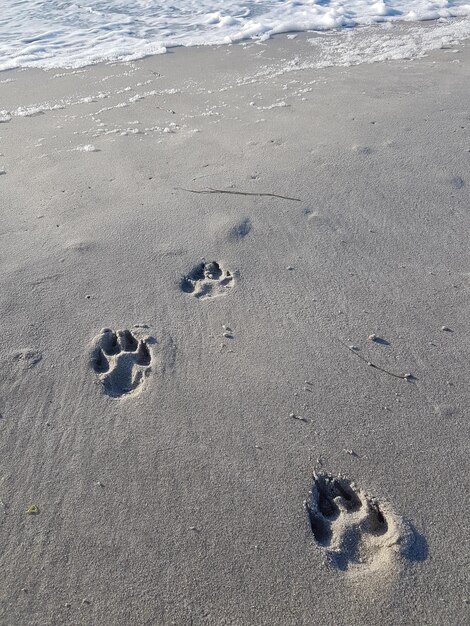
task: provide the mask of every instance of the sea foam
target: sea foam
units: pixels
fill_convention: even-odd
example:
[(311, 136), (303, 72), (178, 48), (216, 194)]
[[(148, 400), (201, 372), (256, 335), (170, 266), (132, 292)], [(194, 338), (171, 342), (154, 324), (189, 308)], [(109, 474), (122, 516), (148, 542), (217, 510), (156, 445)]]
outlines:
[(132, 60), (153, 54), (164, 53), (169, 47), (234, 43), (250, 39), (263, 40), (280, 33), (300, 31), (329, 31), (386, 22), (436, 20), (470, 16), (470, 2), (464, 0), (250, 0), (243, 2), (236, 0), (224, 0), (223, 4), (214, 0), (175, 0), (171, 3), (161, 0), (88, 0), (85, 4), (55, 0), (4, 0), (0, 20), (0, 71), (16, 67), (75, 68), (103, 61)]

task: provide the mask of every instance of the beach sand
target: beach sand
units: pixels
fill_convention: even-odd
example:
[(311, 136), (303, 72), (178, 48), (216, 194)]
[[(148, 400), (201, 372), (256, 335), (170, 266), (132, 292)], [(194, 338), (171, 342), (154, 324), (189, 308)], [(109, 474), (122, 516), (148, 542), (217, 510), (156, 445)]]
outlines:
[(59, 72), (17, 71), (1, 74), (0, 157), (0, 311), (3, 328), (0, 337), (0, 622), (8, 626), (65, 624), (102, 625), (275, 625), (464, 624), (469, 622), (469, 322), (470, 46), (464, 44), (433, 52), (427, 58), (319, 69), (311, 66), (309, 36), (246, 45), (177, 50), (140, 61)]

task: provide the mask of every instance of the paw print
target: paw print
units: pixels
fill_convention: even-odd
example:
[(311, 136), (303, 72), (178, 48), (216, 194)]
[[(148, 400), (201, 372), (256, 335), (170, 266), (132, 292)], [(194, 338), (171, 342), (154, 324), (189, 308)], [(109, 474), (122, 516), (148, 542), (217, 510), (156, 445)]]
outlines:
[(143, 383), (150, 373), (152, 356), (148, 344), (148, 340), (137, 339), (131, 331), (126, 329), (115, 332), (108, 328), (104, 328), (94, 340), (90, 358), (91, 366), (104, 386), (105, 393), (112, 397), (117, 398), (140, 391)]
[(389, 566), (391, 559), (399, 550), (399, 545), (404, 539), (405, 531), (402, 523), (385, 504), (381, 504), (345, 478), (340, 478), (324, 473), (314, 474), (314, 480), (310, 498), (305, 504), (314, 538), (319, 545), (326, 550), (332, 564), (340, 570), (373, 571), (383, 566)]
[(232, 273), (228, 270), (223, 269), (220, 263), (213, 261), (211, 262), (203, 262), (194, 267), (192, 271), (181, 280), (180, 287), (183, 292), (192, 294), (196, 297), (202, 300), (221, 296), (226, 294), (227, 290), (234, 286), (234, 278)]

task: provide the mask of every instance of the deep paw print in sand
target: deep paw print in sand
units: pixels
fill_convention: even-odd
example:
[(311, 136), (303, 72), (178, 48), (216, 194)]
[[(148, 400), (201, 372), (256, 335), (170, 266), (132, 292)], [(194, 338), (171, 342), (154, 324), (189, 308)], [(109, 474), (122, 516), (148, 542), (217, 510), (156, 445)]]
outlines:
[(217, 261), (203, 262), (199, 264), (187, 275), (182, 280), (180, 284), (181, 290), (186, 293), (189, 293), (202, 300), (224, 295), (234, 286), (234, 278), (231, 272), (222, 268), (222, 267)]
[(147, 340), (138, 339), (128, 329), (115, 332), (105, 327), (93, 341), (93, 347), (91, 353), (91, 365), (102, 383), (105, 391), (109, 396), (117, 398), (140, 391), (143, 383), (150, 372), (151, 355)]
[(331, 564), (343, 571), (374, 571), (384, 566), (389, 566), (393, 557), (400, 549), (400, 544), (403, 539), (403, 529), (397, 517), (389, 510), (345, 478), (337, 478), (325, 473), (314, 474), (314, 482), (310, 497), (305, 503), (313, 536), (318, 544), (326, 550)]

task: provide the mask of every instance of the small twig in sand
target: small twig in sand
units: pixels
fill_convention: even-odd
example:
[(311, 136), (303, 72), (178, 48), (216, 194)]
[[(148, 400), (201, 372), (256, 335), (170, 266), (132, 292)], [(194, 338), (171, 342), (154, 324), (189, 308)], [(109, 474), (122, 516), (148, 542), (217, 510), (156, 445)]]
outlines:
[(294, 201), (301, 202), (301, 199), (270, 193), (254, 192), (247, 192), (231, 190), (225, 190), (209, 188), (200, 190), (197, 190), (179, 187), (175, 187), (176, 190), (181, 190), (193, 193), (206, 194), (212, 194), (216, 193), (237, 195), (250, 196), (256, 196), (271, 197), (289, 200)]
[(338, 338), (336, 339), (351, 352), (363, 361), (369, 366), (393, 377), (405, 380), (409, 380), (413, 378), (412, 374), (409, 373), (405, 374), (397, 374), (383, 368), (371, 362), (348, 345)]
[(298, 415), (293, 412), (292, 411), (289, 415), (290, 418), (305, 422), (307, 422), (306, 418), (303, 417)]

